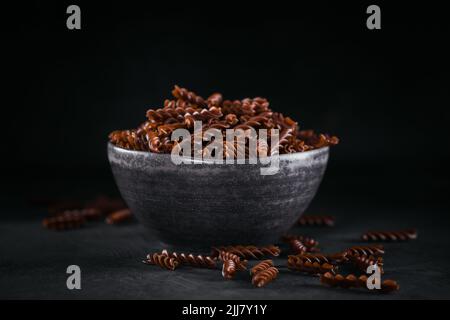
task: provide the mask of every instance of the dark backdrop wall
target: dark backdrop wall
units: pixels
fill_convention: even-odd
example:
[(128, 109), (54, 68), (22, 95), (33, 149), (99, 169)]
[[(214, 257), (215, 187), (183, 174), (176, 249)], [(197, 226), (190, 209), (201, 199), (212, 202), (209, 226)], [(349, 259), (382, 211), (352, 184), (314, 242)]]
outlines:
[(300, 126), (338, 135), (343, 142), (333, 150), (329, 171), (323, 187), (326, 192), (344, 194), (351, 198), (359, 195), (373, 203), (384, 197), (412, 205), (423, 203), (443, 204), (448, 190), (449, 145), (448, 140), (448, 30), (443, 9), (436, 5), (415, 5), (410, 3), (382, 4), (382, 30), (366, 29), (366, 7), (372, 3), (304, 5), (295, 6), (291, 1), (274, 7), (258, 3), (196, 4), (163, 4), (132, 2), (76, 2), (82, 9), (82, 30), (67, 31), (65, 11), (70, 2), (31, 2), (7, 7), (1, 30), (8, 100), (3, 105), (3, 124), (6, 135), (3, 145), (5, 175), (9, 179), (8, 189), (20, 194), (24, 183), (32, 183), (35, 188), (46, 181), (62, 180), (59, 184), (51, 184), (55, 190), (64, 190), (75, 179), (103, 179), (112, 185), (105, 149), (108, 133), (115, 129), (134, 127), (143, 121), (147, 108), (160, 106), (175, 83), (205, 95), (219, 90), (228, 98), (263, 96), (270, 100), (272, 107), (298, 120)]

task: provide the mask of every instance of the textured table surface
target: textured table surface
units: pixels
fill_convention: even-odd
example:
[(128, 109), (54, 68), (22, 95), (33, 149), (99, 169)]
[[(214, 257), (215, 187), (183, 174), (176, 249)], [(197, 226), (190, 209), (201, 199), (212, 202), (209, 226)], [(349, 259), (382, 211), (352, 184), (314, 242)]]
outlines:
[[(31, 218), (22, 211), (35, 209), (7, 209), (0, 226), (0, 298), (35, 299), (234, 299), (395, 299), (450, 298), (449, 255), (448, 247), (450, 243), (445, 211), (425, 211), (384, 207), (362, 211), (365, 204), (341, 205), (333, 205), (332, 213), (338, 218), (334, 228), (293, 228), (292, 233), (311, 235), (319, 240), (324, 252), (332, 252), (357, 244), (360, 233), (368, 229), (386, 228), (393, 229), (398, 228), (417, 227), (419, 231), (419, 240), (405, 243), (389, 243), (385, 245), (385, 278), (397, 279), (402, 289), (394, 294), (383, 295), (363, 290), (347, 290), (321, 286), (316, 278), (292, 272), (285, 267), (286, 259), (277, 259), (276, 263), (280, 266), (280, 274), (278, 279), (264, 288), (253, 288), (246, 273), (242, 273), (234, 281), (226, 281), (222, 279), (220, 270), (209, 270), (184, 267), (172, 272), (163, 270), (157, 267), (144, 265), (141, 261), (147, 252), (161, 249), (160, 245), (138, 222), (119, 226), (110, 226), (101, 222), (93, 223), (82, 229), (64, 232), (56, 232), (43, 229), (40, 223), (42, 215)], [(73, 264), (80, 265), (82, 290), (67, 290), (66, 285), (66, 267)], [(317, 212), (330, 213), (331, 209), (316, 207)], [(431, 213), (435, 218), (427, 219)]]

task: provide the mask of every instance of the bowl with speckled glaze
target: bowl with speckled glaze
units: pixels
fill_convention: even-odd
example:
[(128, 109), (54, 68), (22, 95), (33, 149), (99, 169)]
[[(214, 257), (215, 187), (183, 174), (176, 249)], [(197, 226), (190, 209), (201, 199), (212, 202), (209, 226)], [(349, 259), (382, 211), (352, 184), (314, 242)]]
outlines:
[(326, 169), (329, 153), (328, 147), (297, 153), (279, 155), (279, 171), (272, 175), (261, 175), (261, 164), (212, 164), (200, 161), (195, 164), (185, 164), (177, 165), (172, 162), (170, 154), (159, 154), (148, 152), (127, 150), (108, 143), (108, 158), (117, 184), (122, 196), (139, 221), (144, 225), (166, 245), (193, 249), (206, 248), (217, 245), (249, 244), (262, 245), (274, 243), (294, 225), (315, 196)]

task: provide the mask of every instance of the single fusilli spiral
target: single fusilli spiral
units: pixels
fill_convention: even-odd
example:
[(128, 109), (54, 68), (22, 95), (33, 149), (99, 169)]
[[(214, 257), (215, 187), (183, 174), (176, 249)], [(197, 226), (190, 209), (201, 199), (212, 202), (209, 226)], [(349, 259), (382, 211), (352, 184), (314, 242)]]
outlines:
[(319, 242), (313, 238), (311, 237), (300, 235), (286, 235), (282, 237), (282, 239), (283, 241), (288, 242), (293, 239), (297, 239), (298, 240), (305, 246), (312, 249), (312, 248), (316, 248), (314, 250), (318, 251)]
[(246, 270), (247, 262), (247, 260), (241, 260), (240, 257), (233, 253), (217, 249), (218, 248), (213, 248), (212, 257), (218, 257), (221, 261), (232, 260), (236, 264), (236, 268), (240, 270)]
[(224, 262), (223, 260), (222, 272), (222, 276), (226, 279), (232, 279), (234, 276), (236, 272), (236, 263), (232, 260), (225, 260)]
[(106, 223), (111, 224), (116, 224), (124, 222), (130, 220), (132, 217), (133, 216), (130, 209), (121, 209), (123, 210), (119, 210), (110, 214), (106, 217)]
[(249, 245), (245, 246), (243, 245), (238, 245), (234, 246), (226, 246), (218, 247), (217, 250), (229, 252), (235, 254), (241, 258), (246, 259), (260, 259), (269, 256), (277, 256), (281, 253), (279, 247), (272, 245), (260, 247)]
[(261, 287), (272, 281), (277, 277), (279, 272), (277, 268), (273, 267), (269, 267), (269, 268), (255, 274), (252, 278), (252, 284), (258, 287)]
[[(352, 274), (345, 276), (338, 274), (335, 275), (329, 272), (328, 272), (320, 276), (320, 281), (324, 284), (335, 287), (350, 288), (367, 288), (367, 276), (363, 275), (358, 277)], [(378, 291), (386, 293), (389, 292), (399, 290), (399, 286), (396, 281), (392, 280), (383, 280), (380, 286), (380, 290), (373, 289), (372, 291)]]
[(288, 258), (288, 268), (294, 270), (312, 274), (320, 274), (328, 272), (334, 273), (337, 268), (336, 266), (326, 262), (319, 262), (315, 261), (313, 262), (304, 259), (300, 256), (289, 255)]
[(169, 270), (174, 270), (178, 267), (179, 263), (177, 259), (169, 257), (169, 256), (162, 254), (156, 253), (152, 253), (154, 254), (148, 254), (146, 260), (143, 261), (144, 263), (149, 264), (156, 265)]
[(345, 253), (328, 254), (312, 253), (304, 253), (297, 255), (301, 260), (305, 262), (307, 261), (313, 263), (313, 262), (317, 262), (322, 264), (324, 263), (335, 264), (339, 264), (342, 262), (347, 260), (346, 255)]
[(206, 104), (205, 103), (204, 99), (200, 96), (196, 95), (195, 93), (188, 90), (184, 88), (178, 87), (180, 86), (175, 85), (175, 87), (172, 92), (172, 93), (175, 98), (184, 100), (193, 104), (202, 106)]
[(363, 272), (366, 272), (367, 268), (372, 265), (377, 265), (382, 275), (384, 273), (383, 264), (383, 259), (381, 256), (377, 257), (372, 256), (372, 255), (368, 256), (364, 255), (350, 255), (349, 257), (349, 261), (355, 266)]
[(263, 260), (250, 269), (250, 274), (253, 275), (254, 275), (269, 268), (274, 266), (274, 265), (272, 260)]
[(197, 267), (208, 268), (212, 269), (216, 268), (216, 259), (212, 257), (208, 256), (188, 254), (182, 253), (173, 252), (169, 253), (167, 250), (163, 250), (160, 254), (165, 255), (175, 259), (181, 264), (184, 264)]
[(346, 250), (348, 256), (358, 255), (359, 256), (380, 256), (384, 254), (384, 249), (382, 245), (370, 245), (368, 246), (355, 246), (351, 247)]
[(417, 231), (413, 229), (407, 229), (409, 230), (387, 231), (370, 231), (365, 233), (360, 237), (364, 241), (375, 241), (379, 242), (384, 241), (402, 241), (413, 240), (417, 238)]
[(294, 238), (294, 239), (289, 240), (289, 242), (288, 242), (293, 252), (297, 254), (301, 254), (309, 251), (308, 247), (305, 246), (301, 241)]

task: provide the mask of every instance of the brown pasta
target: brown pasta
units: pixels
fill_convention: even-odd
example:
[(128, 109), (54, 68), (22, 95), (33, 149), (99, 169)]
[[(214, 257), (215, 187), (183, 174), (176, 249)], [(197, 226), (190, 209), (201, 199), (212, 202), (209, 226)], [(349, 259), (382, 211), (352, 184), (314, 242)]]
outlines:
[(235, 246), (224, 246), (216, 248), (214, 250), (225, 251), (235, 254), (241, 258), (246, 259), (261, 259), (267, 256), (277, 256), (281, 253), (279, 247), (272, 245), (260, 247), (249, 245), (246, 246), (242, 245)]
[(197, 255), (181, 253), (174, 252), (170, 253), (166, 250), (162, 250), (161, 254), (177, 260), (180, 264), (184, 264), (196, 267), (215, 269), (217, 267), (215, 258), (209, 256)]
[[(148, 120), (135, 129), (113, 131), (109, 136), (110, 142), (119, 147), (132, 150), (147, 151), (157, 153), (170, 153), (178, 143), (170, 140), (171, 133), (176, 129), (181, 128), (188, 129), (192, 136), (194, 132), (194, 121), (202, 121), (202, 128), (203, 132), (209, 129), (217, 129), (224, 133), (226, 129), (266, 129), (270, 130), (275, 129), (280, 130), (278, 144), (269, 149), (267, 145), (258, 144), (257, 148), (260, 156), (264, 156), (287, 153), (302, 152), (314, 149), (338, 144), (338, 138), (324, 134), (316, 134), (313, 130), (299, 131), (297, 122), (288, 117), (284, 117), (281, 113), (273, 112), (269, 107), (269, 102), (264, 98), (259, 97), (240, 100), (224, 100), (220, 93), (214, 93), (205, 101), (202, 97), (187, 89), (176, 86), (172, 91), (173, 99), (166, 99), (160, 108), (149, 109), (146, 114)], [(229, 143), (224, 146), (224, 158), (236, 158), (238, 154), (231, 144)], [(202, 134), (200, 142), (201, 155), (212, 151), (207, 149), (209, 143)], [(248, 142), (245, 148), (245, 155), (248, 156)]]
[(407, 229), (409, 230), (389, 231), (370, 231), (365, 233), (360, 237), (364, 241), (375, 241), (379, 242), (386, 241), (402, 241), (413, 240), (417, 238), (417, 231), (414, 229)]
[(361, 256), (372, 256), (370, 255), (377, 257), (382, 255), (385, 253), (384, 249), (382, 245), (372, 245), (368, 246), (354, 246), (346, 250), (347, 254), (349, 257), (354, 255)]
[[(116, 145), (122, 148), (133, 150), (144, 151), (149, 149), (148, 137), (143, 133), (139, 133), (135, 130), (117, 130), (112, 132), (109, 136), (111, 142)], [(155, 152), (154, 150), (151, 151)]]
[(213, 93), (208, 97), (207, 102), (208, 106), (221, 106), (223, 101), (223, 97), (222, 94), (218, 93)]
[(295, 239), (291, 239), (288, 243), (289, 243), (290, 247), (294, 253), (298, 254), (302, 254), (309, 251), (308, 247), (307, 247), (299, 240)]
[(334, 264), (336, 265), (348, 260), (346, 253), (327, 254), (315, 253), (303, 253), (296, 256), (305, 262), (307, 261), (313, 263), (313, 262), (317, 262), (321, 264), (325, 263)]
[(120, 198), (112, 198), (102, 195), (100, 195), (93, 200), (86, 203), (81, 201), (69, 200), (56, 201), (56, 202), (50, 204), (48, 208), (50, 216), (44, 219), (42, 223), (44, 227), (56, 230), (65, 230), (77, 228), (82, 226), (86, 223), (84, 222), (102, 219), (104, 215), (114, 211), (118, 211), (126, 207), (125, 203)]
[(356, 275), (351, 274), (344, 276), (340, 274), (335, 275), (329, 272), (327, 272), (320, 276), (320, 279), (321, 283), (334, 287), (337, 286), (345, 288), (358, 287), (366, 287), (367, 277), (368, 276), (362, 275), (359, 277), (354, 276)]
[(283, 241), (288, 242), (293, 239), (296, 239), (300, 241), (305, 246), (309, 248), (311, 249), (309, 250), (317, 251), (319, 250), (318, 245), (319, 247), (319, 242), (313, 238), (301, 235), (286, 235), (282, 237), (282, 239)]
[(186, 100), (178, 99), (175, 100), (165, 99), (163, 106), (164, 108), (168, 108), (173, 109), (179, 113), (180, 115), (184, 114), (184, 111), (188, 109), (188, 108), (192, 108), (194, 107), (191, 103), (184, 101)]
[[(320, 276), (320, 281), (324, 284), (334, 287), (351, 288), (367, 288), (367, 276), (363, 275), (356, 277), (355, 275), (351, 274), (344, 276), (340, 274), (335, 275), (329, 272), (328, 272)], [(372, 291), (379, 291), (385, 293), (393, 291), (399, 290), (399, 286), (397, 282), (393, 280), (385, 280), (382, 281), (380, 290), (373, 289)]]
[(239, 270), (246, 270), (247, 268), (247, 260), (243, 260), (241, 261), (240, 257), (233, 253), (221, 250), (216, 249), (218, 248), (213, 248), (212, 258), (213, 257), (217, 257), (222, 261), (231, 260), (236, 264), (236, 268)]
[(381, 292), (387, 293), (390, 292), (399, 290), (400, 288), (399, 284), (394, 280), (388, 279), (386, 280), (384, 280), (381, 284)]
[(335, 218), (333, 216), (313, 215), (304, 215), (298, 220), (298, 224), (302, 226), (330, 226), (328, 227), (334, 226), (335, 222)]
[(337, 268), (336, 266), (326, 262), (311, 261), (306, 259), (302, 259), (302, 257), (300, 256), (289, 255), (288, 258), (288, 268), (294, 270), (312, 274), (320, 274), (329, 272), (334, 273)]
[(163, 124), (168, 124), (173, 122), (176, 123), (179, 121), (184, 119), (183, 117), (183, 113), (182, 109), (179, 108), (175, 109), (168, 107), (168, 108), (150, 109), (147, 111), (146, 116), (150, 122), (151, 123), (159, 122)]
[(115, 224), (122, 223), (132, 218), (132, 214), (130, 209), (123, 209), (112, 213), (108, 215), (105, 221), (109, 224)]
[(175, 87), (172, 91), (173, 96), (178, 99), (180, 99), (193, 104), (201, 106), (201, 105), (205, 105), (205, 101), (202, 97), (198, 96), (193, 92), (189, 91), (188, 90), (184, 88), (180, 88), (179, 86), (175, 85)]
[(350, 255), (349, 257), (349, 261), (355, 266), (363, 272), (366, 272), (367, 268), (372, 265), (377, 265), (379, 269), (381, 274), (385, 273), (384, 272), (383, 265), (383, 258), (381, 257), (377, 257), (370, 255), (371, 256), (361, 255), (363, 256), (357, 255)]
[(274, 266), (273, 261), (271, 260), (263, 260), (256, 265), (250, 269), (250, 273), (252, 276), (257, 274), (258, 273), (267, 269)]
[(277, 268), (273, 267), (269, 267), (269, 268), (257, 273), (252, 278), (252, 284), (256, 286), (257, 287), (261, 287), (272, 281), (277, 277), (279, 272)]
[(148, 254), (146, 258), (147, 259), (142, 262), (146, 264), (156, 265), (169, 270), (174, 270), (178, 267), (179, 263), (180, 262), (176, 259), (163, 254), (154, 253), (152, 254)]
[(67, 211), (59, 215), (52, 217), (45, 218), (42, 223), (43, 227), (54, 230), (63, 230), (76, 229), (84, 226), (85, 222), (85, 217), (77, 210), (73, 211)]
[(230, 279), (234, 278), (236, 271), (236, 265), (235, 261), (231, 260), (225, 260), (223, 261), (222, 272), (222, 276), (226, 279)]

